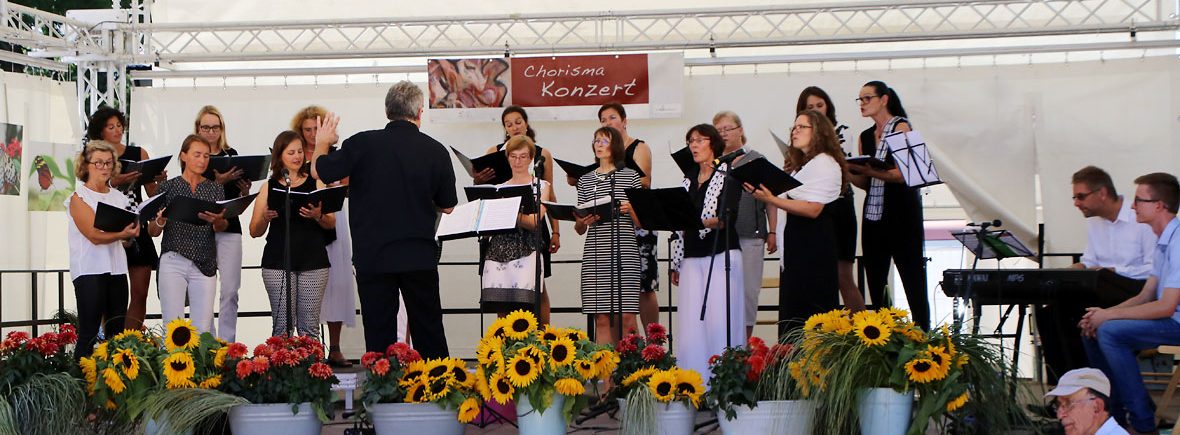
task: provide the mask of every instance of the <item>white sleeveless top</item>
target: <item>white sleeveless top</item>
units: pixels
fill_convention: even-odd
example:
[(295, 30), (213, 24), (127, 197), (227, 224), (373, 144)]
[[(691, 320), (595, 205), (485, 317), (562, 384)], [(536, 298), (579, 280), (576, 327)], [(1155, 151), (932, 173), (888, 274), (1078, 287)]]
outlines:
[[(100, 245), (95, 245), (82, 234), (77, 227), (72, 217), (67, 217), (70, 267), (71, 280), (82, 276), (108, 273), (113, 275), (128, 274), (128, 269), (125, 249), (119, 241)], [(88, 188), (81, 182), (76, 184), (75, 193), (93, 210), (97, 210), (97, 202), (104, 202), (120, 208), (126, 208), (129, 203), (128, 198), (122, 193), (115, 189), (111, 189), (106, 193), (98, 193)], [(67, 198), (65, 204), (68, 214), (71, 200)]]

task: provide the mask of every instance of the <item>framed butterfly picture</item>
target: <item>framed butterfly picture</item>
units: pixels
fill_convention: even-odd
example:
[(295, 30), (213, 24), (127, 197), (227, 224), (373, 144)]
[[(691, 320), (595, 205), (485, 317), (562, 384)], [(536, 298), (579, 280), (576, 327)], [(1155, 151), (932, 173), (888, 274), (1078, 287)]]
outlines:
[(32, 157), (28, 162), (25, 184), (28, 192), (28, 211), (65, 211), (67, 202), (74, 191), (75, 181), (75, 173), (74, 160), (76, 156), (76, 147), (72, 145), (40, 142), (29, 142), (27, 155)]

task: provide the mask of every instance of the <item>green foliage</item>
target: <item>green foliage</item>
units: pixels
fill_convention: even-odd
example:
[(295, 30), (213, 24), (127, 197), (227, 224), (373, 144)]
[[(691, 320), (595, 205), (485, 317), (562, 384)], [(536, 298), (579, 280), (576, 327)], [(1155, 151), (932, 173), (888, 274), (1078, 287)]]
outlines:
[(250, 403), (242, 398), (215, 390), (197, 388), (195, 389), (180, 389), (162, 390), (153, 396), (153, 399), (144, 410), (144, 415), (159, 424), (159, 433), (184, 433), (191, 431), (206, 433), (213, 430), (217, 416), (229, 411), (232, 407)]
[[(26, 382), (12, 389), (3, 405), (9, 408), (12, 427), (19, 429), (18, 433), (30, 435), (54, 435), (72, 432), (82, 425), (82, 418), (85, 414), (85, 398), (81, 383), (69, 374), (63, 372), (48, 375), (39, 373), (34, 375)], [(0, 412), (0, 422), (4, 421), (3, 412)]]
[(791, 400), (798, 396), (786, 367), (786, 362), (791, 353), (791, 345), (776, 344), (773, 348), (768, 348), (760, 338), (751, 337), (746, 347), (729, 347), (709, 361), (712, 375), (709, 381), (709, 389), (705, 396), (706, 402), (709, 406), (725, 413), (728, 420), (736, 417), (735, 407), (746, 406), (755, 409), (759, 400)]
[(278, 336), (267, 339), (266, 343), (255, 348), (253, 358), (246, 358), (244, 354), (235, 355), (232, 349), (242, 344), (235, 343), (228, 346), (231, 350), (226, 360), (224, 380), (220, 387), (221, 391), (243, 398), (253, 404), (288, 403), (293, 405), (293, 413), (299, 403), (310, 403), (322, 422), (330, 421), (332, 413), (331, 403), (333, 398), (331, 387), (338, 381), (328, 366), (322, 362), (324, 355), (322, 343), (308, 337), (289, 337)]

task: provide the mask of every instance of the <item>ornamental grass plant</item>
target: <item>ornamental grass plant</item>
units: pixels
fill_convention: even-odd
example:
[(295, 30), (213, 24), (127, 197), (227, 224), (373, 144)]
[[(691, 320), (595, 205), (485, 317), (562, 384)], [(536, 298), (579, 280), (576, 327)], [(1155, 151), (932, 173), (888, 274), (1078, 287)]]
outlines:
[(820, 406), (817, 427), (830, 428), (842, 433), (854, 432), (859, 419), (858, 404), (860, 394), (867, 388), (889, 388), (902, 393), (914, 391), (916, 399), (914, 417), (907, 433), (913, 435), (925, 434), (930, 421), (960, 421), (966, 416), (977, 423), (964, 427), (969, 433), (982, 422), (989, 431), (1006, 429), (1013, 424), (1012, 416), (1022, 415), (1009, 393), (1008, 369), (995, 347), (979, 337), (954, 333), (945, 325), (929, 333), (911, 322), (905, 310), (884, 308), (851, 314), (846, 310), (837, 310), (812, 316), (802, 328), (789, 332), (785, 339), (798, 349), (785, 367), (802, 397), (816, 399)]
[(510, 401), (528, 400), (533, 409), (543, 412), (551, 406), (554, 393), (565, 396), (563, 416), (567, 422), (587, 405), (586, 384), (592, 381), (609, 378), (619, 364), (619, 357), (609, 346), (596, 344), (590, 341), (584, 331), (571, 328), (557, 328), (550, 325), (539, 328), (533, 313), (517, 310), (493, 323), (477, 347), (476, 388), (483, 400), (506, 404)]
[(72, 374), (77, 371), (71, 348), (78, 340), (74, 325), (62, 324), (55, 330), (33, 338), (23, 331), (10, 332), (0, 344), (0, 435), (30, 434), (34, 435), (67, 433), (81, 426), (86, 400), (81, 384)]
[(468, 372), (466, 362), (457, 358), (448, 358), (424, 360), (417, 351), (404, 343), (395, 343), (387, 348), (386, 352), (367, 352), (361, 359), (362, 366), (369, 372), (360, 397), (367, 408), (380, 403), (433, 403), (444, 409), (457, 409), (459, 422), (468, 423), (478, 415), (481, 405), (476, 388), (476, 376)]

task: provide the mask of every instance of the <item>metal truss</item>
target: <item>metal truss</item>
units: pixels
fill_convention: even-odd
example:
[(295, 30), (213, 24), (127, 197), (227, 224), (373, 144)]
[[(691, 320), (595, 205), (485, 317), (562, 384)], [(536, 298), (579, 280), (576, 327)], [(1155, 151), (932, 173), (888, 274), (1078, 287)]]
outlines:
[(111, 53), (109, 49), (104, 47), (104, 43), (100, 33), (92, 31), (92, 25), (65, 17), (12, 3), (0, 1), (0, 40), (27, 47), (34, 50), (49, 50), (61, 55), (102, 55)]
[(986, 38), (1171, 30), (1178, 29), (1174, 2), (1162, 0), (912, 0), (773, 7), (630, 12), (626, 13), (521, 15), (376, 20), (218, 23), (214, 24), (155, 24), (125, 27), (126, 31), (143, 32), (134, 50), (136, 61), (166, 63), (253, 60), (327, 59), (499, 54), (507, 50), (515, 54), (718, 48)]

